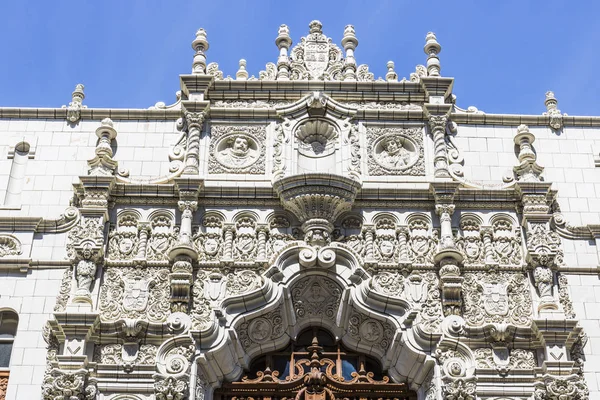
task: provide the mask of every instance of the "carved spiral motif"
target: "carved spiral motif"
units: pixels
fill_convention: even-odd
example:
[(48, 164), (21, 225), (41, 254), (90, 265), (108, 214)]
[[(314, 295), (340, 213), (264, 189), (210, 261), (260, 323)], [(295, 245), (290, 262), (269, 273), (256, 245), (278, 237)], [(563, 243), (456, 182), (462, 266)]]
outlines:
[(322, 267), (328, 268), (334, 265), (336, 259), (336, 255), (334, 251), (331, 249), (325, 249), (321, 251), (320, 251), (318, 255), (318, 259), (319, 263)]

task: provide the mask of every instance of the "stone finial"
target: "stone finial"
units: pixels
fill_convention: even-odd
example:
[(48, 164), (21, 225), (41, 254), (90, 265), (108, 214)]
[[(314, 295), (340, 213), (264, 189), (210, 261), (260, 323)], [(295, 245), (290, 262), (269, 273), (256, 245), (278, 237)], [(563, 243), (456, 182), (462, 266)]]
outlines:
[(309, 30), (310, 34), (316, 34), (314, 33), (321, 34), (322, 34), (322, 24), (321, 22), (317, 20), (314, 20), (310, 22), (309, 26)]
[(519, 148), (518, 161), (519, 159), (519, 166), (514, 167), (514, 171), (518, 177), (518, 181), (527, 182), (539, 182), (541, 173), (543, 172), (543, 168), (537, 164), (537, 157), (532, 148), (532, 144), (535, 140), (535, 136), (530, 132), (528, 126), (522, 124), (517, 128), (517, 132), (514, 138), (514, 142)]
[(428, 32), (426, 36), (426, 43), (424, 47), (424, 53), (428, 55), (427, 62), (427, 71), (429, 76), (440, 76), (440, 72), (441, 68), (439, 59), (438, 54), (441, 50), (441, 45), (437, 41), (436, 35), (432, 32)]
[(343, 48), (347, 51), (349, 50), (348, 49), (354, 50), (358, 45), (358, 39), (356, 38), (354, 26), (352, 25), (347, 25), (344, 30), (344, 35), (341, 43), (342, 43)]
[(72, 100), (68, 106), (63, 106), (63, 108), (67, 108), (67, 120), (72, 123), (75, 123), (79, 121), (81, 117), (81, 110), (87, 107), (82, 104), (85, 97), (83, 84), (77, 84), (74, 91), (72, 93)]
[(290, 36), (290, 32), (288, 26), (284, 24), (281, 24), (278, 30), (278, 36), (276, 39), (276, 44), (279, 49), (285, 48), (287, 50), (291, 47), (292, 43), (292, 40)]
[(201, 28), (196, 32), (196, 37), (192, 43), (192, 47), (196, 52), (194, 56), (192, 73), (197, 74), (204, 74), (206, 71), (206, 57), (205, 53), (209, 48), (209, 44), (207, 38), (206, 31)]
[(395, 65), (393, 61), (388, 61), (387, 64), (387, 68), (388, 70), (385, 77), (386, 77), (386, 81), (391, 82), (397, 82), (398, 80), (398, 76), (395, 71)]
[(547, 115), (551, 118), (549, 123), (550, 127), (557, 130), (563, 128), (563, 115), (557, 107), (558, 102), (554, 94), (555, 93), (551, 91), (547, 91), (545, 95), (545, 101), (544, 103), (546, 107), (547, 111), (544, 115)]
[(355, 28), (351, 25), (347, 25), (344, 31), (344, 35), (341, 43), (346, 53), (343, 75), (345, 81), (356, 81), (357, 78), (356, 73), (356, 61), (354, 55), (354, 51), (358, 45), (358, 41), (355, 34)]
[(248, 73), (246, 69), (246, 67), (247, 63), (245, 59), (240, 59), (239, 64), (239, 68), (236, 74), (236, 78), (237, 80), (241, 80), (243, 81), (248, 79)]
[(109, 118), (105, 118), (101, 122), (100, 126), (96, 129), (96, 135), (99, 139), (95, 151), (95, 158), (88, 160), (89, 172), (88, 170), (89, 175), (102, 176), (108, 176), (113, 175), (118, 166), (118, 162), (112, 159), (113, 155), (113, 151), (111, 147), (112, 141), (117, 137), (117, 132), (114, 127), (113, 121)]
[(288, 51), (292, 44), (292, 40), (289, 34), (289, 29), (287, 25), (283, 24), (279, 28), (277, 37), (275, 42), (279, 50), (279, 55), (277, 63), (277, 80), (289, 80), (289, 64)]

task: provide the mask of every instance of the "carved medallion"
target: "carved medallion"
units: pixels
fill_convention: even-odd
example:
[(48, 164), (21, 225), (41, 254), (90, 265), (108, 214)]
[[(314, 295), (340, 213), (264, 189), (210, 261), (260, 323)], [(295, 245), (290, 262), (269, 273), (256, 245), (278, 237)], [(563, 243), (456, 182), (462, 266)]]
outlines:
[(383, 128), (367, 127), (368, 155), (369, 175), (407, 175), (420, 176), (425, 175), (423, 141), (423, 132), (422, 128)]
[(209, 163), (208, 167), (209, 173), (234, 173), (265, 174), (265, 169), (264, 159), (265, 157), (265, 149), (266, 131), (265, 126), (231, 126), (213, 125), (211, 129), (211, 139), (209, 153)]
[(383, 328), (380, 322), (372, 319), (363, 322), (359, 329), (360, 337), (369, 342), (376, 342), (382, 338), (383, 332)]
[(250, 337), (255, 341), (259, 343), (263, 342), (271, 336), (272, 330), (272, 326), (270, 322), (264, 318), (258, 318), (253, 320), (250, 324), (248, 329)]

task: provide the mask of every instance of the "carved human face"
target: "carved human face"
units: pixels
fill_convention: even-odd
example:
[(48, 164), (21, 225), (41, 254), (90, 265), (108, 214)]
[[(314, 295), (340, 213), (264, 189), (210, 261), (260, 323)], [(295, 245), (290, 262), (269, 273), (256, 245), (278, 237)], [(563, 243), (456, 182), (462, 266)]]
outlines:
[(248, 150), (248, 140), (245, 138), (241, 137), (237, 137), (234, 142), (232, 148), (236, 153), (246, 153)]
[(392, 154), (396, 153), (399, 149), (398, 143), (394, 140), (388, 140), (385, 146), (385, 148), (388, 153)]

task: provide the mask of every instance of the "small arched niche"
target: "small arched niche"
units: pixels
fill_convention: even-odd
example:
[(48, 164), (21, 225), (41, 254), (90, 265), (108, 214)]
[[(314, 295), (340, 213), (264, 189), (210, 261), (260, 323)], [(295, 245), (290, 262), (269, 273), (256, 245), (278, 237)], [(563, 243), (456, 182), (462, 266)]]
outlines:
[(408, 385), (404, 383), (392, 383), (377, 359), (348, 349), (328, 331), (322, 328), (311, 327), (304, 330), (283, 349), (263, 354), (252, 360), (242, 379), (236, 382), (226, 382), (214, 394), (215, 400), (234, 400), (242, 398), (251, 398), (265, 400), (285, 399), (308, 400), (334, 400), (340, 398), (374, 400), (382, 398), (393, 398), (399, 400), (417, 400), (416, 393), (408, 390)]
[(336, 173), (337, 169), (336, 162), (339, 162), (336, 150), (338, 147), (339, 134), (337, 126), (328, 120), (311, 118), (301, 123), (296, 127), (295, 136), (298, 150), (297, 155), (297, 163), (298, 173), (322, 172), (325, 173)]

